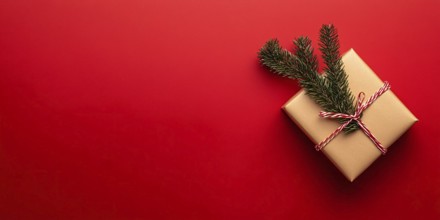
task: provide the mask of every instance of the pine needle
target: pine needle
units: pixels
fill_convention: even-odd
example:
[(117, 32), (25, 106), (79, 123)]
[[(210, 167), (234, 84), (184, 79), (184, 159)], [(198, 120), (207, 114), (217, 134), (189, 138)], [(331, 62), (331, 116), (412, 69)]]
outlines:
[[(311, 40), (307, 37), (300, 37), (294, 40), (294, 49), (293, 54), (285, 49), (281, 48), (277, 39), (271, 39), (262, 47), (258, 53), (258, 57), (261, 64), (265, 66), (271, 71), (281, 76), (293, 79), (297, 79), (300, 85), (310, 97), (326, 111), (353, 114), (355, 110), (354, 103), (354, 98), (348, 86), (348, 77), (345, 72), (339, 51), (339, 44), (337, 30), (333, 25), (322, 25), (320, 32), (320, 41), (319, 45), (325, 65), (324, 69), (325, 75), (318, 74), (318, 63), (317, 58), (311, 45)], [(356, 122), (352, 122), (343, 130), (347, 133), (351, 132), (359, 128)], [(340, 119), (339, 122), (343, 123), (348, 119)]]

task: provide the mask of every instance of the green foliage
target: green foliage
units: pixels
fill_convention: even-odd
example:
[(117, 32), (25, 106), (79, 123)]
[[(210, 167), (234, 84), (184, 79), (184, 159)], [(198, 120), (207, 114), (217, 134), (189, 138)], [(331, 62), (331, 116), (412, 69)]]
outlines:
[(260, 50), (258, 56), (262, 64), (267, 67), (273, 72), (278, 74), (281, 76), (290, 78), (295, 79), (297, 78), (295, 69), (294, 64), (295, 57), (287, 50), (281, 48), (277, 39), (270, 39)]
[[(338, 35), (336, 29), (333, 25), (323, 25), (320, 31), (320, 41), (319, 45), (325, 65), (324, 70), (326, 76), (318, 74), (318, 63), (317, 58), (311, 45), (311, 40), (307, 37), (300, 37), (294, 40), (295, 49), (292, 53), (280, 47), (278, 40), (274, 39), (268, 41), (259, 51), (258, 56), (261, 63), (275, 73), (281, 76), (293, 79), (297, 79), (300, 85), (310, 97), (326, 111), (353, 114), (355, 110), (354, 103), (354, 98), (348, 86), (348, 82), (339, 51), (339, 46)], [(346, 133), (356, 130), (358, 127), (357, 123), (353, 122), (343, 129)], [(338, 119), (342, 123), (348, 119)]]

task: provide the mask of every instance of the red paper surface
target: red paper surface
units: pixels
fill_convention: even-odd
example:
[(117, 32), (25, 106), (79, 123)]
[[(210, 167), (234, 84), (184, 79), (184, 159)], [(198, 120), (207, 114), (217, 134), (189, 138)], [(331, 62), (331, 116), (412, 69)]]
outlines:
[[(133, 1), (112, 0), (38, 1), (2, 0), (0, 8), (0, 219), (310, 219), (440, 219), (440, 142), (437, 124), (440, 51), (440, 2), (419, 0), (398, 2), (376, 1), (172, 1), (167, 0)], [(339, 28), (342, 52), (353, 47), (382, 79), (391, 82), (393, 91), (420, 120), (381, 158), (353, 183), (348, 182), (322, 154), (314, 151), (312, 143), (279, 108), (299, 89), (296, 82), (271, 75), (257, 63), (256, 52), (269, 38), (278, 37), (283, 46), (291, 49), (294, 36), (309, 35), (316, 44), (320, 24), (333, 22)]]

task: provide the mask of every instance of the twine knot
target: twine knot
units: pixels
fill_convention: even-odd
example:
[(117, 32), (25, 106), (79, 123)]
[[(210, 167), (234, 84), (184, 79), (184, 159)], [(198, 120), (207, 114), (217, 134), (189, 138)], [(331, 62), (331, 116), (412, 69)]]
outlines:
[(368, 100), (364, 102), (365, 98), (365, 94), (362, 92), (359, 93), (357, 99), (357, 103), (355, 111), (352, 115), (348, 114), (331, 112), (327, 112), (321, 111), (319, 114), (320, 117), (327, 118), (340, 118), (349, 119), (345, 123), (341, 125), (332, 133), (328, 137), (314, 147), (318, 152), (323, 148), (332, 140), (349, 124), (354, 121), (358, 124), (361, 129), (370, 139), (381, 152), (383, 155), (388, 151), (383, 146), (370, 131), (364, 124), (361, 119), (362, 112), (366, 109), (379, 97), (384, 93), (390, 89), (390, 84), (386, 81), (383, 86), (371, 96)]

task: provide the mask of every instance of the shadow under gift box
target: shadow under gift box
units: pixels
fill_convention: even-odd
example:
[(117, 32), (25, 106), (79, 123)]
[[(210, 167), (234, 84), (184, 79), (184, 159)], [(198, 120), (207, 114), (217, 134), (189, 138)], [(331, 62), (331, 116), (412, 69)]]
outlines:
[[(392, 144), (418, 120), (397, 97), (390, 89), (381, 96), (369, 107), (365, 110), (361, 119), (374, 136), (387, 148)], [(343, 174), (348, 180), (353, 181), (377, 159), (381, 154), (374, 144), (361, 129), (346, 135), (342, 132), (321, 150)], [(341, 125), (334, 119), (323, 118), (319, 117), (319, 113), (323, 109), (306, 95), (303, 89), (294, 96), (282, 107), (287, 114), (307, 135), (315, 144), (320, 143)], [(349, 86), (354, 96), (361, 92), (365, 93), (366, 100), (385, 84), (379, 78), (358, 55), (353, 49), (351, 49), (342, 56), (345, 70), (348, 76)]]

